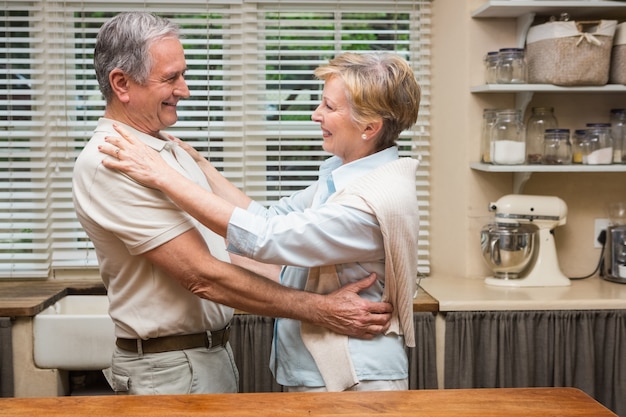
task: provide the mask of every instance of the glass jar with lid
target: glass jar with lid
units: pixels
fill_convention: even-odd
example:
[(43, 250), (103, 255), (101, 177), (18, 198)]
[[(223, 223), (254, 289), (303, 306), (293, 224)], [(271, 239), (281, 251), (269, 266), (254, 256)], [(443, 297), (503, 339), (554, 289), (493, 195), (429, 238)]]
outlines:
[(611, 123), (587, 123), (587, 139), (589, 150), (587, 157), (587, 164), (592, 165), (596, 165), (611, 164), (613, 160), (613, 149), (611, 133)]
[(544, 150), (544, 137), (546, 129), (553, 129), (557, 128), (558, 124), (557, 120), (554, 114), (554, 107), (533, 107), (531, 111), (531, 115), (528, 120), (526, 126), (526, 156), (528, 164), (541, 164)]
[(497, 68), (499, 51), (488, 51), (483, 60), (485, 68), (485, 84), (493, 84), (497, 83)]
[(513, 109), (504, 109), (496, 112), (496, 119), (491, 129), (490, 142), (491, 155), (492, 163), (502, 165), (517, 165), (524, 164), (526, 157), (524, 125), (522, 121), (521, 110)]
[(624, 126), (626, 122), (626, 109), (620, 108), (615, 109), (611, 109), (610, 112), (611, 134), (613, 143), (613, 163), (623, 163), (623, 149), (626, 132), (626, 128)]
[(541, 163), (548, 165), (560, 165), (571, 164), (572, 160), (572, 152), (570, 140), (570, 129), (555, 128), (545, 129), (543, 158)]
[(499, 50), (497, 68), (497, 83), (507, 84), (516, 83), (526, 83), (527, 79), (527, 72), (525, 56), (525, 52), (523, 48), (503, 48)]
[(585, 129), (576, 129), (572, 136), (572, 164), (585, 164), (588, 162), (586, 160), (589, 152), (587, 139), (586, 135), (588, 131)]
[(483, 119), (482, 126), (481, 139), (480, 162), (488, 164), (492, 163), (490, 142), (491, 128), (495, 122), (496, 116), (498, 109), (483, 109)]

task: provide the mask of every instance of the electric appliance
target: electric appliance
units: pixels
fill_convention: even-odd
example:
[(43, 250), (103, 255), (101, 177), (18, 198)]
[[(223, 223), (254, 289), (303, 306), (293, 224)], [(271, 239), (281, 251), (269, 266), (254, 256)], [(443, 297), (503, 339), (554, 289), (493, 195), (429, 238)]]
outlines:
[(606, 231), (605, 249), (603, 263), (604, 267), (600, 276), (609, 281), (621, 283), (626, 283), (626, 203), (613, 203), (609, 205), (609, 225)]
[(511, 194), (502, 197), (498, 200), (489, 204), (489, 211), (495, 212), (495, 222), (487, 225), (481, 231), (481, 246), (483, 258), (494, 272), (493, 276), (485, 278), (486, 284), (495, 286), (520, 287), (570, 286), (570, 278), (563, 274), (559, 267), (553, 231), (558, 226), (565, 225), (567, 216), (567, 205), (559, 197)]

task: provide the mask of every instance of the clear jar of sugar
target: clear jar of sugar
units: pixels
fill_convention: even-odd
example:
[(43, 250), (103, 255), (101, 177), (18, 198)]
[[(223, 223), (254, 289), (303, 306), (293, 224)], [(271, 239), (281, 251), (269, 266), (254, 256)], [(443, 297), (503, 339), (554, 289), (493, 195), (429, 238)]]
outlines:
[(524, 164), (526, 159), (525, 129), (522, 117), (521, 110), (513, 109), (505, 109), (497, 112), (495, 121), (491, 129), (490, 142), (492, 163), (500, 165), (517, 165)]

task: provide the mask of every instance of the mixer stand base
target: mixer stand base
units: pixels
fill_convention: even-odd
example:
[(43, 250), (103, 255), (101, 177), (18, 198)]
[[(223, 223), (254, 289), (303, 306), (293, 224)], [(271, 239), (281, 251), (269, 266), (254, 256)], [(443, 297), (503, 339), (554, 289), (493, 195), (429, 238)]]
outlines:
[(506, 287), (539, 287), (562, 286), (570, 286), (571, 284), (570, 279), (562, 275), (560, 276), (553, 276), (549, 278), (543, 277), (537, 280), (536, 276), (530, 276), (525, 278), (509, 279), (504, 279), (493, 277), (489, 277), (485, 278), (485, 283), (488, 285)]

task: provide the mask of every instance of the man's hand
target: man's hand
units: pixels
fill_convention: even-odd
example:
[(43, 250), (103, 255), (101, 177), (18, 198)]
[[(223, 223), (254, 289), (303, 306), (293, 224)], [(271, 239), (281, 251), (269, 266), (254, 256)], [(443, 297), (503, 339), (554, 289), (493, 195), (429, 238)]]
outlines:
[(324, 297), (325, 302), (320, 308), (320, 316), (317, 324), (338, 333), (362, 339), (369, 340), (380, 334), (384, 333), (390, 326), (391, 313), (393, 309), (392, 305), (388, 303), (368, 301), (359, 296), (359, 292), (371, 286), (376, 280), (376, 274), (371, 274), (370, 276), (358, 282), (346, 285)]

